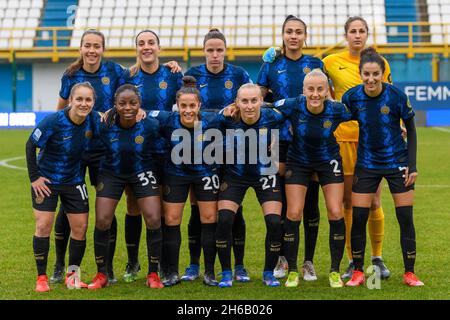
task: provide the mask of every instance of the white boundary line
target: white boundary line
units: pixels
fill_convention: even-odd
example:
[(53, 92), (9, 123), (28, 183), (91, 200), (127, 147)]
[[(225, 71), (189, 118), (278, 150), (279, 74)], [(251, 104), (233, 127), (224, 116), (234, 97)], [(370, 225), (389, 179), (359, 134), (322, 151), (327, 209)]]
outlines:
[(27, 170), (27, 168), (20, 167), (8, 164), (8, 162), (14, 161), (25, 158), (24, 156), (19, 156), (21, 157), (17, 157), (6, 159), (0, 160), (0, 166), (1, 166), (12, 169), (19, 170)]
[(450, 129), (441, 127), (433, 127), (433, 129), (444, 132), (450, 133)]

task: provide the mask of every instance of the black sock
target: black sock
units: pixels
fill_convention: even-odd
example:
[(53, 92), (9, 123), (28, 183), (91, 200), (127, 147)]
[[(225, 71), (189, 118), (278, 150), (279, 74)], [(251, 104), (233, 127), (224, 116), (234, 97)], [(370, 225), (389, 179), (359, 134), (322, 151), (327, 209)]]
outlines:
[(235, 214), (232, 210), (223, 209), (218, 211), (218, 220), (216, 230), (216, 247), (220, 262), (221, 263), (222, 271), (231, 271), (231, 257), (232, 235), (232, 229), (234, 217)]
[(282, 236), (281, 241), (282, 247), (281, 245), (280, 252), (280, 256), (285, 256), (284, 245), (283, 234), (284, 236), (284, 224), (287, 218), (286, 216), (287, 214), (287, 201), (285, 187), (285, 179), (284, 175), (279, 177), (280, 185), (280, 190), (282, 197), (282, 201), (281, 220)]
[(403, 207), (396, 207), (396, 213), (397, 219), (399, 223), (400, 229), (400, 239), (404, 262), (405, 272), (414, 272), (414, 268), (416, 256), (416, 240), (415, 229), (413, 221), (413, 206), (405, 206)]
[(69, 266), (80, 266), (85, 253), (86, 245), (86, 240), (76, 240), (72, 238), (70, 238), (69, 247)]
[(366, 244), (366, 229), (369, 213), (369, 208), (353, 207), (353, 211), (352, 216), (353, 217), (351, 233), (351, 243), (353, 262), (356, 270), (363, 271), (364, 259), (365, 250)]
[(189, 244), (190, 260), (190, 264), (200, 265), (199, 264), (201, 252), (201, 226), (200, 213), (198, 205), (191, 204), (191, 214), (188, 226), (188, 236)]
[(339, 272), (340, 263), (342, 259), (345, 246), (345, 223), (343, 217), (339, 220), (329, 220), (330, 227), (329, 242), (330, 251), (331, 257), (331, 268), (330, 272)]
[(240, 206), (235, 216), (232, 229), (233, 243), (233, 249), (235, 261), (235, 265), (244, 265), (245, 242), (246, 236), (246, 226), (245, 221), (243, 215), (243, 208), (244, 207)]
[(107, 269), (113, 271), (113, 261), (116, 247), (117, 231), (117, 220), (115, 214), (114, 216), (111, 225), (110, 229), (109, 240), (108, 248), (107, 261)]
[(320, 219), (319, 202), (319, 182), (315, 181), (310, 181), (308, 187), (305, 198), (304, 215), (303, 219), (304, 223), (305, 241), (305, 252), (304, 261), (309, 261), (313, 262), (314, 255), (318, 236), (319, 223)]
[(272, 214), (266, 214), (265, 217), (266, 228), (265, 251), (265, 262), (264, 271), (273, 271), (277, 263), (281, 246), (281, 219), (280, 215)]
[(283, 244), (285, 256), (288, 262), (289, 267), (289, 271), (297, 272), (298, 268), (297, 264), (299, 244), (299, 228), (302, 221), (292, 221), (286, 217), (285, 224), (284, 222)]
[(107, 273), (106, 261), (107, 261), (108, 248), (110, 235), (110, 230), (103, 231), (95, 228), (94, 233), (94, 250), (96, 263), (98, 272), (105, 274)]
[(125, 219), (125, 238), (128, 255), (128, 263), (135, 265), (138, 263), (139, 245), (141, 236), (142, 226), (142, 219), (141, 215), (133, 216), (126, 214)]
[(41, 237), (33, 236), (33, 248), (37, 269), (38, 275), (45, 275), (46, 273), (48, 257), (49, 248), (50, 244), (50, 238), (48, 237)]
[(165, 264), (164, 269), (162, 268), (163, 272), (168, 274), (175, 273), (179, 273), (179, 258), (181, 242), (181, 236), (180, 225), (175, 226), (165, 226), (163, 241), (164, 263)]
[(161, 253), (160, 262), (160, 272), (163, 276), (167, 274), (169, 272), (168, 267), (167, 256), (168, 258), (168, 253), (165, 248), (164, 242), (165, 242), (166, 235), (167, 229), (166, 231), (167, 226), (165, 225), (165, 221), (164, 217), (161, 217), (161, 226), (163, 241)]
[(201, 225), (202, 227), (202, 236), (201, 234), (203, 252), (204, 254), (205, 274), (214, 274), (214, 268), (216, 253), (215, 233), (217, 224), (215, 223), (206, 223)]
[(148, 274), (154, 272), (158, 272), (158, 266), (161, 254), (162, 242), (162, 233), (161, 228), (153, 230), (147, 228), (146, 238), (147, 242), (148, 267)]
[(71, 230), (69, 221), (67, 216), (62, 206), (60, 206), (58, 213), (55, 220), (55, 245), (56, 259), (55, 264), (61, 266), (65, 266), (65, 258), (67, 246), (70, 236)]

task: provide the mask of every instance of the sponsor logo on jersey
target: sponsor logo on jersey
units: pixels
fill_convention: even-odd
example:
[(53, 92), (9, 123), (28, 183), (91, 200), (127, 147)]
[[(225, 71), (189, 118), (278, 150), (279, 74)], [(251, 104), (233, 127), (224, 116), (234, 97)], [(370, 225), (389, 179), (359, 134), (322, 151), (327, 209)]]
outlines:
[(344, 66), (345, 67), (341, 66), (339, 66), (339, 70), (343, 70), (349, 68)]
[(63, 137), (63, 141), (64, 141), (68, 140), (72, 138), (72, 136), (66, 136), (68, 137)]
[(106, 76), (104, 78), (103, 76), (101, 80), (104, 85), (109, 85), (110, 83), (110, 78)]
[(307, 67), (304, 67), (303, 70), (304, 74), (307, 74), (311, 72), (311, 68)]
[(40, 138), (42, 134), (41, 130), (38, 127), (33, 133), (33, 137), (35, 141), (38, 141)]
[(206, 87), (208, 85), (206, 84), (200, 84), (199, 87), (202, 88)]
[(326, 129), (327, 129), (331, 128), (332, 124), (333, 123), (329, 120), (327, 120), (323, 123), (323, 127)]
[(152, 117), (157, 117), (159, 115), (160, 111), (158, 110), (154, 110), (156, 111), (152, 111), (148, 114)]
[(390, 110), (390, 109), (389, 107), (385, 105), (385, 106), (382, 107), (380, 111), (381, 111), (381, 113), (386, 115), (389, 114)]
[(85, 137), (89, 139), (92, 138), (93, 134), (91, 130), (87, 130), (85, 133)]
[(139, 135), (140, 136), (136, 136), (135, 141), (136, 144), (142, 144), (144, 141), (144, 137), (143, 137)]
[(168, 83), (163, 80), (163, 82), (162, 80), (159, 84), (159, 88), (164, 90), (167, 89), (168, 85)]
[(277, 71), (279, 75), (280, 74), (283, 73), (287, 71), (287, 69), (283, 69), (285, 70), (279, 70)]
[(227, 80), (225, 83), (225, 88), (230, 89), (234, 88), (233, 87), (233, 82), (231, 80)]
[(276, 107), (284, 105), (285, 101), (285, 99), (281, 99), (283, 100), (276, 101), (274, 104), (275, 108)]

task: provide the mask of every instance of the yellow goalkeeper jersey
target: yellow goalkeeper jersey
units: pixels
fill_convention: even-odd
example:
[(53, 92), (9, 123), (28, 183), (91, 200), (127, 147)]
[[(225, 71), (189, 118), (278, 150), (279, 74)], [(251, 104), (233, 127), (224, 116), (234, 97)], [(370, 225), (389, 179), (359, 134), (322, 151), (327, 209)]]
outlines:
[[(359, 69), (360, 57), (355, 57), (351, 56), (348, 50), (343, 52), (329, 55), (323, 59), (325, 71), (332, 82), (334, 90), (335, 99), (340, 101), (344, 93), (351, 88), (363, 83), (360, 77)], [(359, 133), (357, 121), (350, 121), (340, 124), (334, 133), (337, 141), (352, 141), (357, 142)], [(385, 59), (385, 72), (383, 78), (383, 82), (392, 83), (390, 67), (387, 61)]]

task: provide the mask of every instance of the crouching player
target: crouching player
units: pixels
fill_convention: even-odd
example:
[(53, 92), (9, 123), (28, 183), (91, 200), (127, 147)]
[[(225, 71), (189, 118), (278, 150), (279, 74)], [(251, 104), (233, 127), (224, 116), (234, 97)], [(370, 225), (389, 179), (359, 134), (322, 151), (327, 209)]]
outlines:
[[(347, 91), (341, 101), (348, 106), (359, 124), (359, 139), (358, 154), (352, 191), (353, 221), (351, 232), (351, 245), (355, 270), (350, 281), (345, 284), (349, 286), (359, 286), (365, 282), (363, 269), (366, 238), (366, 229), (371, 201), (383, 177), (387, 180), (394, 201), (396, 214), (400, 229), (400, 240), (403, 256), (405, 272), (403, 276), (404, 283), (409, 286), (421, 286), (425, 285), (414, 275), (414, 267), (416, 255), (415, 229), (413, 219), (414, 184), (417, 176), (416, 160), (417, 144), (416, 132), (414, 122), (414, 112), (407, 97), (402, 91), (391, 85), (382, 81), (386, 66), (383, 58), (372, 48), (367, 48), (361, 52), (361, 60), (359, 66), (361, 79), (363, 83)], [(407, 143), (403, 139), (401, 135), (400, 119), (404, 121), (407, 131)]]
[[(280, 286), (279, 282), (274, 276), (273, 271), (277, 263), (281, 244), (281, 196), (277, 164), (273, 162), (274, 158), (269, 150), (278, 151), (278, 144), (271, 148), (271, 137), (272, 129), (277, 129), (283, 120), (283, 116), (278, 112), (268, 108), (261, 108), (263, 104), (261, 89), (256, 84), (243, 84), (237, 93), (236, 104), (238, 112), (236, 120), (232, 119), (225, 120), (224, 127), (227, 131), (226, 146), (226, 164), (223, 171), (223, 181), (220, 187), (218, 209), (218, 219), (216, 237), (216, 245), (222, 269), (222, 276), (219, 287), (231, 287), (233, 280), (231, 266), (232, 227), (234, 218), (248, 188), (252, 187), (255, 191), (263, 210), (267, 231), (265, 243), (265, 264), (263, 274), (263, 283), (268, 286)], [(262, 159), (270, 153), (269, 159)], [(232, 132), (232, 136), (228, 136), (228, 132)], [(252, 142), (252, 135), (256, 141)]]
[[(81, 265), (86, 246), (86, 232), (88, 224), (88, 213), (89, 209), (87, 189), (84, 179), (84, 171), (81, 167), (82, 156), (92, 136), (92, 128), (96, 117), (98, 122), (100, 118), (97, 113), (91, 114), (95, 101), (95, 93), (93, 88), (88, 82), (76, 84), (72, 87), (68, 101), (68, 107), (49, 116), (40, 123), (32, 133), (26, 145), (26, 154), (28, 171), (31, 183), (32, 204), (36, 223), (36, 230), (33, 239), (33, 247), (38, 273), (36, 292), (46, 292), (50, 290), (46, 273), (49, 248), (49, 239), (54, 220), (58, 197), (66, 210), (71, 230), (71, 235), (69, 247), (69, 266), (77, 268)], [(66, 273), (66, 283), (69, 288), (77, 287), (87, 287), (87, 285), (76, 280), (73, 273)], [(38, 157), (36, 160), (36, 148), (40, 149)]]
[[(162, 136), (167, 140), (170, 146), (171, 156), (165, 164), (164, 173), (163, 201), (164, 217), (166, 227), (163, 242), (163, 252), (168, 255), (165, 258), (168, 265), (163, 280), (164, 286), (170, 286), (180, 283), (179, 270), (179, 257), (181, 241), (181, 235), (180, 228), (184, 206), (191, 187), (196, 199), (200, 212), (201, 230), (201, 243), (204, 254), (205, 271), (203, 281), (205, 285), (217, 286), (217, 281), (215, 280), (214, 267), (216, 253), (215, 238), (217, 215), (217, 202), (219, 187), (219, 182), (218, 168), (215, 162), (205, 162), (204, 153), (205, 149), (213, 150), (215, 146), (222, 151), (222, 133), (215, 128), (220, 128), (224, 116), (218, 113), (206, 111), (200, 112), (201, 105), (200, 94), (196, 87), (196, 78), (187, 75), (183, 79), (183, 87), (177, 92), (176, 99), (179, 112), (150, 111), (149, 116), (154, 117), (160, 122)], [(215, 135), (208, 136), (214, 130), (219, 134), (219, 138)]]
[(154, 174), (154, 166), (151, 153), (151, 145), (159, 136), (159, 128), (157, 120), (147, 118), (141, 121), (136, 122), (136, 116), (141, 106), (141, 100), (139, 92), (135, 86), (127, 84), (118, 88), (115, 94), (115, 106), (109, 113), (105, 123), (98, 124), (98, 131), (102, 142), (106, 148), (106, 157), (101, 164), (97, 188), (96, 207), (96, 224), (94, 234), (94, 246), (95, 256), (98, 272), (88, 289), (98, 289), (108, 285), (107, 269), (109, 234), (116, 207), (126, 186), (129, 185), (136, 197), (139, 206), (143, 213), (147, 229), (148, 272), (146, 285), (152, 288), (164, 288), (157, 273), (161, 252), (162, 238), (160, 217), (161, 212), (158, 182)]

